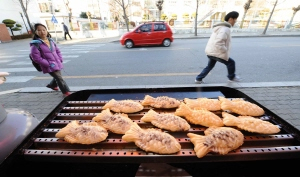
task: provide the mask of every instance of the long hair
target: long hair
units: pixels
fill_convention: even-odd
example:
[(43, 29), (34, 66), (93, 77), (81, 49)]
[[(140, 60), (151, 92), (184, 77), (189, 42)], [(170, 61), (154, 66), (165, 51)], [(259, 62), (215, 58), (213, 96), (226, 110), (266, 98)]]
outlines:
[(36, 40), (40, 38), (41, 37), (36, 34), (36, 29), (37, 31), (38, 26), (43, 26), (47, 31), (47, 37), (50, 37), (51, 39), (51, 35), (48, 31), (45, 25), (44, 25), (40, 23), (36, 23), (34, 26), (34, 33), (33, 40)]

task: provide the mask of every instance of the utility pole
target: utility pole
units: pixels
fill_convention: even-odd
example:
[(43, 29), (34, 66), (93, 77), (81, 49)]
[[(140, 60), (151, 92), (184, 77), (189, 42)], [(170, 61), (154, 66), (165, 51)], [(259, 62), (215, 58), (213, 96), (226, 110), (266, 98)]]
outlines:
[(50, 9), (52, 16), (53, 20), (55, 21), (52, 21), (53, 25), (54, 25), (55, 35), (56, 43), (58, 43), (57, 40), (57, 35), (56, 26), (57, 20), (54, 20), (55, 18), (54, 13), (53, 0), (51, 0), (51, 4)]

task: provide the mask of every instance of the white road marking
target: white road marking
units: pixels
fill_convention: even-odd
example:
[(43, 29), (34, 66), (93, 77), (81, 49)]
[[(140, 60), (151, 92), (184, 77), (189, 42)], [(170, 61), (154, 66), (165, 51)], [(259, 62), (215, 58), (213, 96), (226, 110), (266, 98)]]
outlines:
[(22, 61), (18, 62), (14, 62), (7, 65), (30, 65), (28, 64), (32, 65), (33, 64), (29, 61)]
[(32, 66), (33, 67), (19, 68), (1, 68), (2, 71), (9, 72), (9, 73), (14, 72), (25, 72), (36, 71), (36, 69)]
[(78, 58), (80, 56), (78, 55), (63, 55), (63, 58)]
[(71, 49), (67, 49), (69, 50), (73, 50), (71, 51), (76, 50), (88, 50), (84, 48), (79, 48), (75, 49), (73, 48)]
[(14, 60), (0, 60), (0, 63), (4, 63), (9, 62)]
[(0, 58), (16, 58), (25, 57), (27, 55), (12, 55), (8, 56), (0, 56)]
[(73, 53), (71, 54), (78, 53), (88, 53), (90, 51), (71, 51), (73, 52), (65, 51), (61, 51), (62, 54), (69, 53)]
[(37, 76), (10, 76), (6, 77), (6, 80), (7, 78), (6, 83), (10, 83), (21, 82), (26, 82), (34, 78), (35, 77)]
[[(32, 64), (29, 60), (27, 61), (14, 62), (9, 64), (7, 65), (32, 65)], [(64, 60), (63, 63), (66, 63), (70, 61), (71, 60)]]

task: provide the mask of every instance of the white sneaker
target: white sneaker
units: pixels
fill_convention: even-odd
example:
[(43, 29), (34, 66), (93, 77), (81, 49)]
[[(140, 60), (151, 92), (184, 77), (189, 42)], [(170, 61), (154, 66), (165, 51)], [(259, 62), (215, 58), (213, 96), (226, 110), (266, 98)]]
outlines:
[(202, 81), (195, 80), (195, 84), (204, 84), (205, 82), (201, 80)]
[(230, 82), (239, 82), (243, 80), (238, 76), (235, 76), (232, 80), (227, 80)]

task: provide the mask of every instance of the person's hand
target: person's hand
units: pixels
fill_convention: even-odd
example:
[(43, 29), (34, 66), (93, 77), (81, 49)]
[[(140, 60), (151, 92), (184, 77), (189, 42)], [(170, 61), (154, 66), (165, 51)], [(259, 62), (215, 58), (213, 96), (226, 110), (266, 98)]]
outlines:
[(6, 81), (6, 77), (4, 77), (10, 74), (7, 72), (0, 72), (0, 84), (4, 83)]

